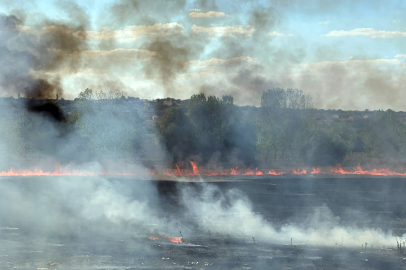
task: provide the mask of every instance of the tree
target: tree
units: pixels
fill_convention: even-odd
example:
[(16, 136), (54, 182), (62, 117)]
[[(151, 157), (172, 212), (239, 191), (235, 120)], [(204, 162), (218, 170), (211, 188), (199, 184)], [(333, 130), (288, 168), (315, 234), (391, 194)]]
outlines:
[(279, 88), (276, 88), (268, 90), (262, 94), (261, 101), (261, 107), (269, 107), (277, 109), (287, 108), (286, 93), (283, 89)]
[(194, 153), (195, 142), (193, 134), (192, 126), (188, 118), (180, 107), (169, 107), (160, 118), (156, 125), (165, 146), (169, 153), (171, 153), (173, 157), (173, 161), (176, 162), (180, 161)]
[(280, 88), (274, 88), (264, 92), (261, 98), (261, 107), (269, 107), (275, 109), (307, 109), (312, 108), (312, 98), (310, 94), (305, 94), (302, 90), (296, 89), (289, 89), (285, 90)]
[(302, 110), (311, 108), (311, 96), (303, 93), (303, 91), (296, 89), (290, 89), (286, 90), (279, 88), (275, 88), (264, 92), (261, 98), (261, 105), (257, 127), (258, 137), (257, 148), (261, 156), (268, 163), (271, 151), (275, 160), (280, 159), (285, 159), (287, 155), (292, 161), (298, 157), (305, 137), (309, 134), (305, 133), (306, 129), (306, 125), (308, 122), (306, 117), (310, 114)]
[(312, 137), (310, 142), (303, 147), (301, 151), (301, 156), (305, 163), (310, 166), (319, 166), (336, 165), (337, 163), (341, 163), (349, 151), (348, 147), (346, 145), (343, 141), (335, 139), (332, 135), (325, 131), (321, 130)]
[(85, 90), (80, 92), (78, 95), (78, 99), (85, 100), (90, 100), (94, 99), (94, 94), (92, 89), (86, 88)]

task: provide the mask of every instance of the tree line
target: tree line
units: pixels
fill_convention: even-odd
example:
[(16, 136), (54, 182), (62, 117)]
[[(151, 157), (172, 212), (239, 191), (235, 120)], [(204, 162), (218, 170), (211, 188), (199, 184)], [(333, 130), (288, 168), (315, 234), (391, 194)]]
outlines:
[[(331, 122), (318, 118), (319, 111), (313, 108), (311, 96), (298, 89), (287, 89), (275, 88), (263, 92), (260, 107), (242, 107), (234, 105), (233, 96), (225, 95), (220, 98), (212, 95), (196, 94), (189, 99), (186, 106), (181, 106), (176, 102), (166, 106), (159, 102), (159, 119), (151, 124), (140, 116), (136, 109), (128, 106), (124, 108), (119, 101), (123, 97), (121, 92), (94, 92), (89, 89), (81, 92), (75, 102), (75, 111), (62, 123), (50, 124), (38, 115), (22, 110), (14, 120), (1, 117), (0, 149), (6, 149), (7, 144), (15, 146), (15, 151), (21, 154), (40, 153), (47, 155), (60, 155), (62, 159), (90, 159), (97, 157), (116, 159), (146, 158), (145, 151), (151, 151), (146, 145), (151, 143), (151, 135), (156, 145), (164, 147), (172, 163), (182, 164), (192, 160), (207, 166), (239, 167), (274, 166), (326, 166), (353, 160), (361, 160), (366, 159), (403, 164), (406, 151), (406, 126), (402, 118), (392, 110), (374, 112), (367, 118), (361, 118), (350, 121), (334, 118)], [(107, 100), (105, 102), (91, 102), (94, 98)]]

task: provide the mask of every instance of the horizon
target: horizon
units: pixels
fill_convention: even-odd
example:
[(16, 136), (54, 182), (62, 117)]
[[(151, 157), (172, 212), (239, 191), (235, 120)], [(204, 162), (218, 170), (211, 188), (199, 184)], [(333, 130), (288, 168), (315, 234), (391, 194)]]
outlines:
[[(178, 99), (170, 97), (166, 97), (153, 99), (144, 98), (133, 96), (127, 95), (122, 95), (121, 97), (111, 98), (99, 98), (85, 99), (88, 101), (109, 101), (116, 100), (120, 99), (124, 97), (126, 100), (131, 99), (138, 99), (142, 101), (146, 101), (155, 102), (159, 100), (165, 100), (169, 98), (171, 100), (190, 101), (191, 97), (183, 99)], [(340, 108), (335, 109), (323, 108), (317, 108), (314, 107), (310, 108), (306, 108), (302, 110), (323, 110), (330, 111), (328, 110), (334, 111), (357, 112), (371, 112), (388, 111), (386, 110), (397, 112), (406, 112), (401, 110), (394, 110), (390, 108), (384, 110), (380, 108), (372, 110), (368, 109), (352, 109), (344, 110)], [(53, 101), (57, 102), (58, 100), (69, 101), (76, 102), (74, 101), (82, 100), (78, 97), (71, 99), (67, 99), (63, 97), (53, 98), (32, 98), (26, 97), (0, 96), (0, 98), (7, 99), (25, 99), (30, 100), (30, 99), (46, 101)], [(262, 105), (244, 105), (234, 104), (235, 106), (240, 107), (251, 107), (260, 108)], [(221, 98), (217, 96), (211, 95), (217, 98)], [(300, 110), (299, 108), (294, 110)]]

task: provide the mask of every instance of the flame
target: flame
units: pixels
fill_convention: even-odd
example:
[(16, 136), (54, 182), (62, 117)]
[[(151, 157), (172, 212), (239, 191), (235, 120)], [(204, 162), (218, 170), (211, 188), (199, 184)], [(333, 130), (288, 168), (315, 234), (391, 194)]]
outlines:
[(320, 173), (320, 169), (315, 167), (312, 167), (312, 173), (311, 171), (312, 176), (314, 174), (319, 174)]
[[(29, 170), (17, 170), (13, 168), (12, 168), (8, 171), (2, 171), (0, 172), (0, 176), (93, 176), (98, 175), (98, 174), (93, 172), (89, 172), (71, 171), (67, 170), (63, 171), (63, 172), (59, 170), (52, 172), (45, 172), (39, 169)], [(99, 174), (99, 175), (102, 175), (102, 173)]]
[[(163, 238), (171, 242), (176, 243), (182, 243), (183, 241), (183, 239), (178, 237), (165, 237), (167, 238)], [(149, 237), (149, 239), (155, 241), (160, 239), (161, 238), (155, 237)]]
[(231, 168), (230, 176), (231, 175), (239, 175), (240, 173), (237, 169), (239, 168), (237, 167), (235, 168)]
[(245, 175), (255, 175), (255, 172), (253, 170), (249, 169), (248, 168), (244, 174)]
[(256, 168), (256, 173), (254, 174), (259, 175), (263, 175), (263, 173), (262, 172), (257, 169), (259, 168)]
[(270, 170), (266, 173), (269, 175), (281, 175), (286, 173), (283, 172), (277, 172), (274, 170)]
[(335, 174), (352, 175), (361, 175), (382, 176), (406, 176), (406, 173), (400, 173), (389, 170), (391, 169), (386, 168), (369, 170), (363, 170), (359, 163), (357, 167), (355, 170), (350, 171), (346, 171), (342, 169), (341, 164), (336, 164), (338, 165), (331, 167), (331, 172)]
[[(255, 175), (260, 176), (265, 174), (268, 175), (287, 175), (291, 174), (296, 175), (307, 175), (307, 170), (302, 168), (279, 170), (275, 170), (271, 169), (266, 172), (256, 169), (254, 170), (249, 168), (244, 170), (239, 170), (238, 167), (218, 171), (202, 170), (201, 173), (195, 162), (191, 162), (192, 171), (188, 170), (186, 172), (177, 165), (175, 170), (171, 170), (165, 169), (161, 171), (155, 170), (150, 170), (146, 169), (138, 173), (125, 171), (114, 172), (110, 171), (105, 171), (97, 172), (73, 170), (69, 168), (61, 168), (60, 163), (56, 163), (54, 171), (44, 171), (38, 168), (31, 170), (21, 170), (12, 168), (8, 171), (1, 171), (0, 176), (71, 176), (134, 176), (141, 175), (150, 176), (154, 175), (161, 176), (175, 176), (200, 175), (200, 174), (208, 176), (229, 175)], [(356, 168), (348, 169), (343, 169), (340, 163), (328, 169), (321, 169), (317, 167), (313, 167), (309, 174), (312, 175), (358, 175), (381, 176), (406, 176), (406, 173), (398, 172), (393, 171), (387, 168), (374, 169), (370, 170), (364, 170), (359, 163)]]
[(199, 171), (197, 166), (196, 163), (191, 161), (192, 162), (190, 162), (193, 169), (193, 174), (190, 175), (199, 175)]
[(173, 238), (170, 237), (166, 238), (166, 239), (174, 243), (182, 243), (182, 239), (177, 237)]
[(292, 174), (297, 175), (303, 175), (307, 173), (308, 172), (304, 169), (297, 169), (295, 170), (296, 169), (292, 170)]
[(176, 163), (176, 168), (178, 169), (174, 171), (174, 174), (177, 176), (182, 176), (183, 170), (182, 171)]

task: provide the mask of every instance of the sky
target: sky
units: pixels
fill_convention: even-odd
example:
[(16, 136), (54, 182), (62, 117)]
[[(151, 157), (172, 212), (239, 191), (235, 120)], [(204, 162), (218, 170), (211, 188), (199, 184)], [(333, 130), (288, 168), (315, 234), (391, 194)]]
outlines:
[(312, 0), (225, 1), (205, 0), (147, 1), (142, 0), (62, 1), (0, 1), (0, 53), (4, 56), (0, 62), (0, 95), (5, 96), (15, 96), (39, 91), (52, 95), (57, 93), (67, 99), (74, 99), (79, 92), (87, 88), (98, 90), (119, 90), (130, 96), (151, 99), (169, 97), (186, 99), (195, 94), (202, 93), (219, 96), (230, 94), (238, 105), (260, 105), (262, 92), (276, 87), (285, 88), (297, 88), (312, 95), (314, 107), (322, 109), (343, 109), (347, 110), (382, 109), (406, 110), (406, 40), (406, 1), (380, 1), (376, 0), (354, 1)]

